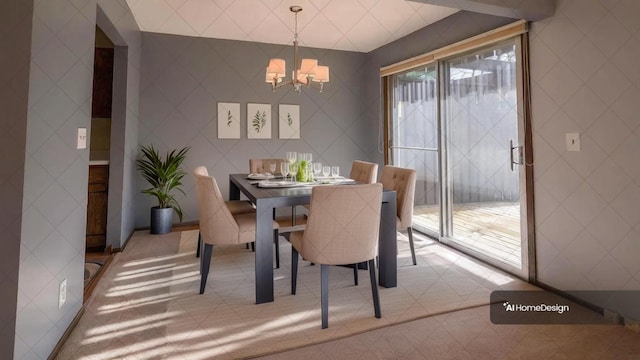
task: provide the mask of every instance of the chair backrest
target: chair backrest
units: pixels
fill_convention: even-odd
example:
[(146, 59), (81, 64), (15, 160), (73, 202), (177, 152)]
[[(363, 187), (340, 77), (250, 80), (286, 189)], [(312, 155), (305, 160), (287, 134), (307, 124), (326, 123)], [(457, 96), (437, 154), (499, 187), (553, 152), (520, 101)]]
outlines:
[(416, 171), (413, 169), (403, 168), (385, 165), (382, 172), (380, 181), (385, 189), (395, 190), (397, 198), (397, 215), (400, 221), (400, 226), (404, 228), (410, 227), (412, 223), (416, 180)]
[(373, 163), (356, 160), (352, 162), (351, 172), (349, 178), (353, 179), (359, 182), (366, 184), (371, 184), (376, 182), (378, 167), (378, 163)]
[(227, 207), (214, 177), (206, 175), (208, 170), (203, 166), (199, 166), (194, 170), (194, 174), (198, 198), (199, 212), (199, 226), (202, 239), (205, 243), (217, 245), (228, 244), (239, 244), (239, 229), (238, 224)]
[(268, 164), (275, 162), (276, 164), (276, 173), (280, 173), (280, 164), (285, 160), (281, 159), (277, 159), (273, 158), (271, 159), (249, 159), (249, 171), (251, 174), (264, 173), (271, 172)]
[(303, 247), (302, 255), (306, 260), (317, 263), (331, 265), (356, 263), (372, 259), (376, 256), (380, 221), (382, 193), (382, 185), (378, 183), (372, 184), (331, 186), (319, 186), (313, 187), (308, 218), (302, 241)]

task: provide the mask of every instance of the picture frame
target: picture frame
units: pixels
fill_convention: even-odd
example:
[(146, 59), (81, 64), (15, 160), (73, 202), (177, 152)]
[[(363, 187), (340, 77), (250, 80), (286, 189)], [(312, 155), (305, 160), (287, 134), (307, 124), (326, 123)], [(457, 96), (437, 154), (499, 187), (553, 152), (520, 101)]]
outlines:
[(240, 139), (240, 104), (238, 103), (218, 102), (217, 107), (217, 123), (218, 139)]
[(284, 104), (280, 104), (278, 116), (279, 116), (279, 139), (300, 139), (300, 110), (299, 105)]
[(247, 103), (247, 139), (271, 139), (271, 112), (272, 114), (271, 104)]

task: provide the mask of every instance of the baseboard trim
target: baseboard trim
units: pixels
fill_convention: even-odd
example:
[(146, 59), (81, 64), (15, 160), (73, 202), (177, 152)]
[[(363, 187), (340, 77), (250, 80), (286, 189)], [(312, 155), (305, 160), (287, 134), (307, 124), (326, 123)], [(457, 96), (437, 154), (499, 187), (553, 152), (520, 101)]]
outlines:
[(52, 360), (56, 359), (62, 347), (67, 340), (70, 336), (72, 332), (78, 324), (84, 313), (85, 309), (84, 305), (82, 305), (78, 312), (63, 334), (50, 354), (47, 359)]

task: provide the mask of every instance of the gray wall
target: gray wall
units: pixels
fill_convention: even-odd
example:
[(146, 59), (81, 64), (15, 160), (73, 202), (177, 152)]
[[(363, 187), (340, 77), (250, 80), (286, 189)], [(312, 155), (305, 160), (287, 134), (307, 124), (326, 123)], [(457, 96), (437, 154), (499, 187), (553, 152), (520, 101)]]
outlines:
[[(532, 91), (537, 265), (539, 281), (559, 289), (607, 290), (612, 289), (640, 290), (640, 161), (640, 69), (640, 7), (637, 1), (610, 2), (593, 0), (571, 1), (559, 0), (555, 16), (532, 24), (530, 35)], [(582, 151), (566, 152), (565, 133), (580, 132)]]
[[(129, 58), (127, 110), (125, 118), (119, 119), (136, 128), (138, 75), (139, 32), (124, 0), (101, 0), (95, 1), (52, 0), (48, 1), (3, 1), (0, 13), (9, 16), (9, 21), (1, 21), (5, 27), (1, 33), (16, 36), (10, 44), (17, 75), (11, 86), (17, 99), (4, 92), (0, 98), (14, 102), (11, 127), (2, 130), (2, 136), (11, 136), (1, 146), (9, 145), (12, 149), (1, 152), (10, 174), (0, 173), (3, 203), (16, 205), (3, 207), (2, 219), (11, 221), (2, 224), (4, 265), (14, 265), (19, 277), (9, 272), (2, 290), (2, 310), (7, 303), (15, 316), (15, 327), (11, 322), (11, 314), (3, 314), (3, 332), (0, 353), (22, 359), (46, 359), (82, 306), (89, 149), (76, 150), (77, 127), (90, 128), (94, 37), (96, 22), (97, 3), (101, 5), (105, 16), (127, 42)], [(124, 156), (116, 157), (121, 174), (130, 168), (135, 150), (135, 139), (121, 142), (119, 147)], [(58, 286), (63, 279), (67, 279), (67, 299), (62, 308), (58, 309)], [(125, 178), (120, 180), (123, 204), (132, 203), (132, 198), (126, 199), (127, 188), (134, 180)], [(129, 229), (116, 229), (127, 234), (134, 229), (128, 221)], [(127, 217), (127, 205), (122, 205), (122, 214)], [(18, 188), (6, 193), (10, 183)], [(28, 80), (28, 102), (24, 95)], [(20, 8), (18, 14), (10, 10)]]
[(25, 155), (24, 151), (15, 151), (25, 149), (27, 128), (27, 110), (29, 83), (29, 61), (31, 54), (30, 46), (33, 8), (33, 3), (25, 1), (1, 1), (0, 6), (0, 164), (0, 202), (2, 206), (0, 213), (0, 230), (2, 251), (0, 251), (0, 330), (0, 355), (10, 359), (14, 352), (19, 267), (21, 240), (21, 233)]
[[(211, 174), (216, 177), (224, 196), (228, 196), (228, 173), (247, 173), (249, 158), (284, 158), (286, 151), (311, 152), (315, 161), (340, 166), (342, 174), (348, 174), (353, 159), (370, 160), (375, 159), (375, 143), (377, 139), (377, 127), (372, 127), (365, 118), (364, 75), (366, 55), (361, 53), (304, 48), (300, 49), (301, 56), (313, 57), (330, 66), (330, 81), (323, 92), (305, 88), (298, 94), (289, 86), (273, 92), (264, 80), (266, 67), (270, 57), (284, 58), (290, 71), (293, 54), (293, 47), (246, 42), (145, 33), (143, 39), (139, 144), (152, 144), (161, 151), (188, 146), (192, 147), (183, 167), (190, 173), (184, 180), (186, 197), (179, 196), (184, 213), (184, 221), (198, 220), (195, 186), (191, 172), (197, 165), (205, 165)], [(272, 138), (268, 140), (247, 140), (246, 103), (264, 103), (272, 105)], [(217, 139), (217, 102), (235, 102), (241, 104), (241, 138), (237, 140)], [(281, 104), (300, 104), (301, 140), (278, 140), (277, 107)], [(155, 204), (145, 194), (137, 194), (135, 226), (140, 227), (149, 225), (149, 208)], [(139, 175), (138, 190), (148, 186)]]

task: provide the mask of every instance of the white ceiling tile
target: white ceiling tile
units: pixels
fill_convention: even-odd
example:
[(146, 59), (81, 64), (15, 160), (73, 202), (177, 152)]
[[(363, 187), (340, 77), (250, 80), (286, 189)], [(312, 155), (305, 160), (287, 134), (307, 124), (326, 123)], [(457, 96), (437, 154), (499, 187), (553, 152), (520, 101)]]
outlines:
[(220, 16), (204, 31), (202, 35), (207, 37), (214, 38), (224, 39), (241, 40), (247, 40), (248, 36), (237, 24), (228, 14), (225, 13)]
[(223, 11), (213, 2), (206, 0), (199, 0), (197, 1), (186, 1), (181, 7), (177, 9), (177, 13), (195, 30), (197, 34), (202, 34), (206, 28), (208, 28), (213, 22)]
[(333, 23), (328, 20), (324, 15), (320, 13), (315, 17), (311, 21), (306, 29), (323, 29), (323, 32), (309, 31), (301, 32), (299, 35), (300, 45), (302, 46), (322, 48), (333, 48), (334, 46), (344, 35), (339, 29), (335, 27)]
[[(177, 10), (186, 3), (189, 1), (187, 0), (164, 0), (169, 6), (175, 10)], [(192, 3), (196, 3), (207, 2), (213, 4), (213, 2), (206, 0), (201, 0), (197, 1), (192, 1)], [(132, 1), (128, 0), (126, 1), (130, 2)]]
[[(216, 38), (282, 44), (290, 44), (293, 39), (295, 17), (289, 10), (290, 4), (282, 0), (127, 0), (141, 31), (156, 32), (183, 35), (193, 35)], [(333, 48), (342, 50), (368, 52), (452, 14), (459, 10), (417, 3), (408, 3), (404, 0), (299, 0), (296, 5), (302, 6), (303, 11), (298, 14), (298, 29), (301, 39), (305, 46), (321, 48)], [(183, 21), (178, 20), (176, 13), (180, 15)], [(192, 31), (184, 25), (189, 24)], [(284, 25), (279, 26), (277, 19)]]
[[(173, 34), (187, 36), (197, 36), (201, 34), (189, 23), (181, 16), (176, 13), (172, 13), (170, 17), (160, 26), (159, 31), (162, 32), (167, 32), (170, 30)], [(206, 31), (203, 28), (202, 31)]]
[(168, 20), (175, 11), (163, 0), (139, 0), (131, 9), (141, 30), (146, 31), (155, 31), (159, 30), (164, 22)]
[[(250, 34), (258, 25), (264, 21), (266, 17), (265, 15), (271, 13), (268, 8), (261, 3), (254, 0), (238, 0), (226, 9), (225, 13), (228, 14), (231, 19), (235, 21), (238, 26), (242, 30), (244, 34)], [(251, 41), (251, 38), (246, 38), (245, 41)]]

